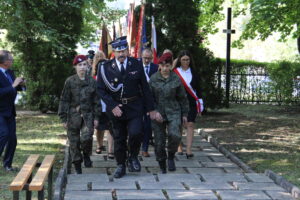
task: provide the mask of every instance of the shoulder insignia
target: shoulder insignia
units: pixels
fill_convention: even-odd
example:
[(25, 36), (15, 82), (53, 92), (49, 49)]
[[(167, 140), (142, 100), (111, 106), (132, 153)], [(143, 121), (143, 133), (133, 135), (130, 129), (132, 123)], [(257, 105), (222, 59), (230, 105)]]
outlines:
[(106, 65), (112, 62), (112, 60), (107, 60), (101, 63), (104, 65)]

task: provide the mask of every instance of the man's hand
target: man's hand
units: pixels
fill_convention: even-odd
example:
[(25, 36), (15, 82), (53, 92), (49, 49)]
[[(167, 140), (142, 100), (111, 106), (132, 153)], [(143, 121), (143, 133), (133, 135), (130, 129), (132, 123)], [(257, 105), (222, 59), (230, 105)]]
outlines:
[(150, 117), (151, 120), (155, 120), (156, 111), (152, 111), (148, 112), (147, 115), (149, 113)]
[(98, 120), (94, 120), (94, 128), (96, 129), (97, 128), (99, 124)]
[(112, 111), (113, 115), (116, 117), (121, 117), (122, 113), (122, 110), (119, 108), (122, 107), (122, 104), (119, 104), (119, 105), (115, 107)]
[(63, 126), (66, 130), (67, 128), (67, 123), (63, 123)]
[(23, 82), (23, 78), (19, 77), (17, 77), (13, 83), (12, 86), (15, 88)]
[(157, 122), (162, 123), (163, 122), (163, 118), (159, 112), (156, 112), (155, 118)]

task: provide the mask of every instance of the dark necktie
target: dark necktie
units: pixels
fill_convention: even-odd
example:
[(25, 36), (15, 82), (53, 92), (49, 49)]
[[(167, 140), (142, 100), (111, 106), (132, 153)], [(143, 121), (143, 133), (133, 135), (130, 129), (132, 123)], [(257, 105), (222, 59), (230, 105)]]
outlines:
[(148, 76), (149, 74), (149, 68), (151, 67), (147, 66), (146, 67), (146, 72)]
[(5, 71), (6, 76), (10, 83), (11, 83), (12, 85), (13, 81), (9, 73), (7, 72), (9, 71)]
[(125, 74), (125, 70), (124, 65), (125, 64), (121, 63), (121, 75), (123, 76)]

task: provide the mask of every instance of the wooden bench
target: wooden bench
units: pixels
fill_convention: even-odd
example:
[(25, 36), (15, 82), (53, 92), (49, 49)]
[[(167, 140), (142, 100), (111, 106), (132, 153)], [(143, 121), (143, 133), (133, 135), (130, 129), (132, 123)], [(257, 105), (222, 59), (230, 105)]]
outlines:
[[(25, 189), (26, 193), (26, 200), (31, 200), (32, 191), (38, 191), (38, 200), (44, 200), (44, 189), (45, 181), (48, 177), (48, 200), (52, 200), (52, 187), (53, 167), (55, 156), (53, 155), (46, 155), (42, 163), (38, 163), (39, 155), (30, 155), (15, 178), (10, 185), (9, 188), (10, 191), (13, 191), (13, 200), (19, 200), (19, 192)], [(35, 167), (39, 167), (35, 175), (32, 180), (33, 171)]]

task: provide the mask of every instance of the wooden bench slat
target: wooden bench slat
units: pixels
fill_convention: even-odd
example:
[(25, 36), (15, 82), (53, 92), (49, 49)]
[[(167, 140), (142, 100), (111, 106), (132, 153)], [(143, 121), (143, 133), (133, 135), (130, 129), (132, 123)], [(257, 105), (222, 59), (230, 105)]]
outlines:
[(54, 160), (55, 156), (53, 155), (46, 155), (42, 163), (33, 179), (29, 185), (29, 190), (34, 191), (38, 191), (42, 190), (44, 183), (54, 163)]
[(9, 187), (9, 190), (14, 191), (18, 191), (22, 190), (24, 186), (27, 182), (29, 178), (32, 173), (32, 172), (35, 167), (38, 160), (39, 156), (38, 154), (34, 154), (30, 155), (17, 175), (12, 182)]

